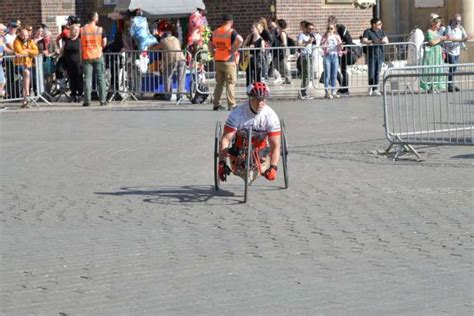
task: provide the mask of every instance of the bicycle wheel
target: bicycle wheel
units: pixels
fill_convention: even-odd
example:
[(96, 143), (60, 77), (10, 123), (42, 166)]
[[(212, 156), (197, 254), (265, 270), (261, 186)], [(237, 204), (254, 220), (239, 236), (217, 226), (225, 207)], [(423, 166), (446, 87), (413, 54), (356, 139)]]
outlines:
[(244, 203), (246, 203), (248, 199), (248, 193), (250, 169), (251, 165), (252, 153), (252, 141), (251, 143), (252, 135), (252, 127), (250, 127), (248, 131), (247, 145), (248, 145), (247, 151), (246, 162), (246, 166), (245, 177), (244, 182), (245, 180), (244, 197)]
[(217, 121), (215, 131), (214, 153), (214, 178), (215, 190), (218, 191), (220, 187), (220, 179), (218, 174), (219, 162), (219, 146), (222, 133), (221, 127), (221, 123)]
[(280, 121), (281, 131), (281, 154), (283, 169), (285, 188), (286, 190), (289, 186), (289, 181), (288, 160), (288, 147), (286, 133), (286, 128), (285, 124), (283, 120)]

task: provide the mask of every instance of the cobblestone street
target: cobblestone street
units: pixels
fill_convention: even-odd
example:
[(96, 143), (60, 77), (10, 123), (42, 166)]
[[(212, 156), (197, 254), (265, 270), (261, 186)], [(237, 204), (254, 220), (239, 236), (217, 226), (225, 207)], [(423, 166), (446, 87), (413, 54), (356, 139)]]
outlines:
[(275, 315), (353, 314), (358, 315), (402, 314), (419, 315), (448, 314), (474, 314), (473, 212), (474, 156), (472, 147), (417, 147), (425, 161), (417, 162), (414, 156), (406, 155), (398, 162), (377, 153), (389, 147), (384, 136), (382, 98), (358, 97), (304, 102), (274, 101), (269, 103), (286, 123), (289, 146), (290, 188), (284, 191), (281, 167), (275, 183), (259, 178), (250, 188), (248, 204), (243, 204), (243, 181), (232, 176), (217, 195), (213, 187), (213, 163), (214, 127), (217, 120), (224, 121), (229, 112), (210, 112), (211, 105), (134, 105), (69, 109), (65, 108), (0, 112), (0, 315), (154, 315), (158, 314)]

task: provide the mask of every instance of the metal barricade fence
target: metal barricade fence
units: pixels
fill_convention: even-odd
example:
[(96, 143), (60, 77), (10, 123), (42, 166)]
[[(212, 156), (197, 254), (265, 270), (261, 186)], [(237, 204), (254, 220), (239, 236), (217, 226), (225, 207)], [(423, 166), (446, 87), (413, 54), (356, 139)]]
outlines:
[[(294, 97), (298, 96), (301, 90), (308, 88), (311, 78), (310, 72), (305, 70), (310, 68), (310, 61), (309, 54), (300, 53), (305, 51), (305, 47), (276, 47), (258, 48), (251, 47), (239, 49), (239, 59), (236, 65), (236, 72), (235, 93), (239, 96), (245, 96), (248, 84), (257, 81), (261, 81), (265, 82), (269, 85), (271, 92), (271, 96), (277, 96)], [(216, 63), (207, 50), (200, 50), (195, 54), (193, 64), (193, 69), (196, 86), (196, 91), (202, 94), (213, 94), (217, 78)], [(292, 94), (287, 94), (290, 92), (295, 92)]]
[[(406, 67), (411, 59), (416, 62), (417, 58), (409, 55), (418, 51), (415, 44), (411, 42), (403, 42), (399, 43), (391, 43), (380, 45), (370, 45), (358, 44), (344, 45), (344, 49), (343, 54), (338, 58), (339, 70), (337, 75), (338, 87), (342, 92), (366, 92), (368, 88), (378, 89), (383, 77), (384, 72), (388, 69)], [(314, 89), (326, 89), (324, 83), (324, 47), (320, 46), (313, 46), (313, 69), (312, 84)]]
[(184, 61), (179, 54), (185, 54), (180, 49), (175, 51), (169, 50), (150, 50), (145, 52), (139, 51), (129, 51), (125, 52), (124, 77), (126, 92), (136, 99), (149, 94), (156, 96), (161, 95), (163, 100), (170, 100), (172, 94), (178, 94), (192, 100), (194, 82), (193, 78), (192, 69), (187, 66), (186, 57)]
[[(128, 74), (126, 64), (126, 54), (123, 52), (119, 53), (104, 53), (105, 72), (105, 76), (107, 87), (107, 91), (108, 95), (107, 97), (108, 101), (112, 101), (118, 96), (120, 96), (122, 100), (125, 100), (128, 92)], [(94, 76), (94, 80), (93, 87), (92, 91), (97, 92), (97, 76)]]
[(411, 145), (474, 145), (473, 137), (474, 123), (474, 64), (458, 64), (456, 71), (448, 65), (424, 66), (418, 66), (395, 69), (389, 69), (385, 74), (383, 82), (384, 90), (384, 124), (386, 136), (391, 145), (387, 151), (394, 145), (399, 145), (394, 159), (397, 159), (402, 151), (412, 151), (420, 160), (420, 156)]
[[(49, 102), (43, 98), (43, 93), (45, 92), (44, 85), (43, 56), (39, 55), (33, 58), (33, 65), (27, 72), (20, 62), (18, 62), (20, 57), (7, 55), (3, 57), (2, 65), (5, 79), (4, 89), (4, 93), (3, 97), (0, 97), (0, 102), (6, 102), (25, 101), (29, 107), (30, 102), (39, 108), (38, 101), (40, 99), (49, 104)], [(28, 90), (25, 98), (25, 84), (28, 84)], [(29, 76), (27, 81), (24, 77), (25, 74)]]

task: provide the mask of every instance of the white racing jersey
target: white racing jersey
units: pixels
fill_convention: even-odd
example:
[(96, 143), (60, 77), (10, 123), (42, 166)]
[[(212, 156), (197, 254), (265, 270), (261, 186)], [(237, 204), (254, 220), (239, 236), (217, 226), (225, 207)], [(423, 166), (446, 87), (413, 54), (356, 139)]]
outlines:
[(230, 114), (225, 124), (224, 131), (247, 131), (251, 126), (253, 135), (262, 137), (279, 135), (281, 131), (280, 122), (278, 117), (274, 110), (267, 105), (257, 114), (252, 111), (248, 102), (246, 102), (235, 108)]

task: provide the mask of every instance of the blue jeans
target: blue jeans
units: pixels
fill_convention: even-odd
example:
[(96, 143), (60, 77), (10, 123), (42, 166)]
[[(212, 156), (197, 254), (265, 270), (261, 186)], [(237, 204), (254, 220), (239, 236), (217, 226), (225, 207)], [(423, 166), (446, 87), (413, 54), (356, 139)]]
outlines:
[(379, 81), (379, 76), (384, 60), (384, 56), (370, 56), (370, 58), (368, 58), (368, 76), (369, 86), (373, 87), (374, 91), (378, 89)]
[[(448, 82), (448, 88), (452, 88), (451, 89), (454, 87), (453, 74), (457, 70), (457, 66), (452, 66), (454, 67), (449, 67)], [(457, 65), (459, 62), (459, 55), (456, 56), (454, 55), (447, 54), (447, 62), (452, 65)]]
[(337, 75), (339, 66), (339, 59), (337, 54), (330, 54), (324, 56), (324, 84), (326, 92), (328, 92), (329, 84), (331, 85), (332, 91), (334, 94), (335, 92), (337, 79)]

